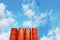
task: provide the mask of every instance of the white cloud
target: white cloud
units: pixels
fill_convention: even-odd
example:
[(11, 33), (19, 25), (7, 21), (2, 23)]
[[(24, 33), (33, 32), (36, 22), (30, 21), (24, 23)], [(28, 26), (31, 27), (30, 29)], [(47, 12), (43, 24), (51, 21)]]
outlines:
[(40, 16), (41, 18), (45, 18), (47, 15), (47, 13), (41, 13)]
[(0, 17), (3, 16), (4, 17), (5, 16), (4, 11), (6, 6), (2, 3), (0, 3)]
[(31, 27), (32, 26), (32, 22), (30, 21), (25, 21), (24, 23), (23, 21), (23, 26), (26, 27)]
[[(6, 5), (4, 3), (0, 3), (0, 40), (9, 40), (10, 31), (6, 32), (5, 31), (6, 29), (4, 29), (10, 26), (13, 27), (13, 26), (17, 26), (18, 24), (14, 18), (14, 16), (11, 11), (6, 10)], [(10, 30), (11, 29), (9, 29), (9, 30)], [(7, 29), (7, 30), (8, 30), (8, 29)]]
[(25, 13), (24, 14), (28, 16), (30, 18), (35, 15), (34, 14), (34, 13), (30, 8), (28, 4), (23, 4), (22, 6)]
[[(47, 21), (47, 17), (46, 19), (47, 15), (45, 12), (45, 14), (43, 13), (38, 16), (34, 15), (33, 18), (31, 17), (30, 21), (25, 21), (23, 22), (23, 26), (27, 27), (28, 25), (30, 28), (34, 27), (38, 27), (40, 25), (41, 26), (45, 26), (45, 25)], [(44, 20), (44, 18), (45, 18), (45, 19)], [(34, 21), (33, 22), (33, 20), (34, 20)]]
[(29, 10), (25, 12), (27, 13), (24, 15), (28, 15), (26, 16), (30, 17), (34, 16), (34, 12), (31, 11), (33, 10)]
[[(24, 24), (30, 24), (29, 27), (38, 27), (38, 26), (45, 26), (48, 23), (48, 24), (51, 24), (51, 26), (58, 25), (60, 24), (60, 18), (59, 17), (60, 17), (60, 13), (59, 13), (53, 10), (53, 9), (50, 9), (44, 12), (41, 12), (40, 15), (39, 12), (37, 12), (36, 10), (39, 10), (34, 8), (38, 8), (35, 2), (34, 2), (34, 0), (33, 1), (31, 1), (31, 3), (29, 3), (27, 2), (26, 4), (23, 3), (22, 7), (24, 11), (24, 14), (29, 18), (28, 20), (23, 22), (23, 26), (27, 26), (27, 25), (24, 25)], [(36, 14), (39, 14), (39, 15), (36, 15)], [(47, 22), (49, 21), (50, 23)], [(26, 23), (28, 21), (28, 23)], [(29, 21), (29, 20), (31, 20)], [(31, 21), (31, 23), (30, 22)], [(58, 14), (57, 13), (58, 13)], [(56, 14), (57, 14), (57, 15)], [(32, 25), (32, 26), (31, 26)]]
[(29, 9), (29, 5), (23, 4), (22, 5), (22, 6), (24, 10), (25, 11)]
[(7, 10), (6, 9), (6, 13), (8, 17), (13, 17), (12, 12)]
[(55, 32), (56, 34), (56, 39), (59, 40), (60, 40), (60, 28), (56, 28)]
[(42, 40), (60, 40), (60, 27), (56, 27), (56, 29), (54, 29), (50, 30), (48, 34), (46, 35), (48, 36), (44, 36), (39, 39)]
[(27, 4), (22, 3), (22, 9), (24, 10), (24, 14), (30, 18), (32, 18), (35, 14), (34, 7), (36, 7), (34, 0), (32, 0), (31, 3), (27, 3)]
[(0, 40), (9, 40), (10, 31), (8, 32), (4, 32), (0, 33)]
[[(27, 23), (27, 21), (24, 21), (24, 23), (23, 24), (24, 26), (27, 26), (26, 24), (28, 24), (29, 25), (29, 27), (38, 27), (38, 25), (45, 25), (47, 21), (46, 17), (47, 17), (47, 12), (44, 13), (40, 13), (39, 16), (35, 14), (35, 10), (34, 10), (34, 7), (38, 7), (35, 4), (34, 0), (30, 3), (25, 4), (23, 2), (22, 7), (24, 11), (24, 13), (26, 16), (29, 17), (30, 21), (28, 21), (28, 23)], [(31, 6), (32, 8), (30, 8)], [(30, 21), (32, 21), (30, 22)], [(44, 18), (45, 18), (45, 19)], [(33, 21), (34, 20), (34, 21)], [(25, 24), (25, 25), (24, 24)]]
[(4, 20), (0, 20), (0, 27), (3, 27), (1, 28), (9, 26), (8, 21), (7, 23), (7, 19), (2, 19)]
[(2, 3), (0, 3), (0, 29), (5, 29), (3, 28), (8, 27), (15, 24), (16, 22), (16, 20), (14, 19), (11, 11), (6, 10), (6, 5), (5, 5)]
[[(23, 24), (24, 26), (27, 26), (29, 24), (30, 24), (29, 27), (38, 27), (39, 25), (45, 26), (46, 22), (47, 22), (47, 18), (46, 17), (47, 17), (47, 13), (42, 13), (42, 14), (40, 14), (39, 16), (35, 15), (33, 16), (33, 18), (31, 17), (30, 21), (28, 21), (28, 23), (26, 23), (27, 21), (24, 21), (24, 23)], [(44, 18), (45, 18), (45, 19)], [(34, 21), (33, 21), (34, 20)], [(31, 22), (30, 21), (31, 21)], [(25, 25), (24, 24), (25, 24)], [(26, 24), (27, 24), (27, 25)]]

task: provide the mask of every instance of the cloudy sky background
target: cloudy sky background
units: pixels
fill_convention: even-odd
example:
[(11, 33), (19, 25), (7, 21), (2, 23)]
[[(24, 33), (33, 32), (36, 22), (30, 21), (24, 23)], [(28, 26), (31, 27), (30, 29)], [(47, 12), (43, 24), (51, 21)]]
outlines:
[(24, 28), (28, 27), (33, 28), (34, 27), (38, 28), (38, 39), (41, 40), (60, 40), (60, 0), (0, 0), (0, 40), (9, 40), (9, 35), (11, 28), (15, 27), (16, 28), (22, 28), (20, 27)]

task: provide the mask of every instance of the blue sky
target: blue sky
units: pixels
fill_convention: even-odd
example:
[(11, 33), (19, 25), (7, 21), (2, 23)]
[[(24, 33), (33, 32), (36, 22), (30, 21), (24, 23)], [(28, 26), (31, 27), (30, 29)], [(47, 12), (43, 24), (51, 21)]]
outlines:
[[(25, 28), (30, 27), (28, 28), (33, 28), (34, 27), (38, 28), (38, 39), (41, 40), (60, 40), (59, 36), (60, 38), (60, 0), (0, 0), (0, 33), (1, 37), (0, 35), (0, 40), (9, 40), (9, 35), (11, 28), (15, 27), (16, 28), (21, 28), (19, 27)], [(5, 36), (4, 38), (2, 37)], [(7, 36), (8, 36), (8, 37), (7, 38)]]

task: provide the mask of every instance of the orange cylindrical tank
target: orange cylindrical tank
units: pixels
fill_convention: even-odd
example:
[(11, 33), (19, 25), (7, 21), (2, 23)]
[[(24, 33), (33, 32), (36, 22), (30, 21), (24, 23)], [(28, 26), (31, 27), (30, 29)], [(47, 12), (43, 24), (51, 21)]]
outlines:
[(16, 28), (12, 28), (11, 31), (10, 36), (10, 40), (17, 40), (17, 29)]
[(19, 28), (18, 31), (18, 36), (17, 40), (24, 40), (24, 28)]
[(31, 33), (30, 28), (25, 28), (25, 40), (31, 40)]
[(31, 31), (32, 35), (32, 40), (38, 40), (38, 35), (37, 28), (32, 28), (32, 33)]

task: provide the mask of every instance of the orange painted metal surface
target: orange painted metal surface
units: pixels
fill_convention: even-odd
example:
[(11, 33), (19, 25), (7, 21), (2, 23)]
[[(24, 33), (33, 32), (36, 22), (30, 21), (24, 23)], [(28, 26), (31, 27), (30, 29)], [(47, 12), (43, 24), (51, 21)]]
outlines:
[(16, 28), (12, 28), (11, 31), (10, 36), (10, 40), (17, 40), (17, 29)]
[(31, 40), (31, 33), (30, 28), (25, 28), (25, 40)]
[(37, 28), (32, 28), (32, 30), (29, 28), (18, 28), (18, 31), (17, 28), (12, 28), (11, 31), (10, 36), (10, 40), (38, 40), (38, 34), (37, 30), (38, 32)]
[(19, 28), (18, 31), (18, 36), (17, 40), (24, 40), (24, 28)]
[(32, 40), (38, 40), (38, 35), (37, 28), (32, 28)]

